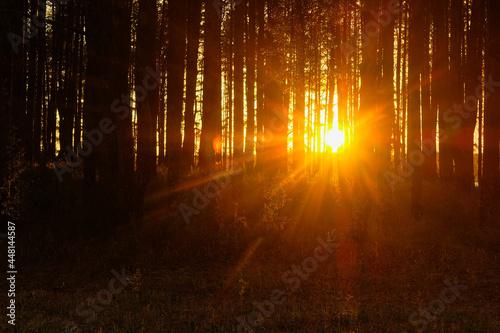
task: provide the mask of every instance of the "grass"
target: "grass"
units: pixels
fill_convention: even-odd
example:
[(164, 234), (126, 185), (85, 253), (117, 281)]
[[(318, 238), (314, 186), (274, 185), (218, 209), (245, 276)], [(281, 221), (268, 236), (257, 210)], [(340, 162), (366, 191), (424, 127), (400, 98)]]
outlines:
[[(190, 203), (194, 193), (188, 190), (175, 196), (166, 193), (162, 180), (150, 187), (146, 201), (144, 217), (104, 234), (89, 235), (79, 238), (56, 239), (38, 230), (38, 238), (29, 232), (19, 235), (18, 246), (20, 252), (17, 301), (17, 324), (14, 330), (3, 320), (0, 325), (1, 332), (61, 332), (68, 321), (76, 322), (83, 332), (237, 332), (238, 317), (247, 317), (257, 309), (252, 303), (271, 299), (272, 290), (281, 289), (286, 299), (282, 304), (276, 304), (270, 317), (255, 317), (259, 325), (255, 332), (415, 332), (422, 326), (409, 324), (410, 316), (440, 297), (445, 280), (455, 280), (468, 287), (432, 321), (427, 322), (426, 332), (500, 332), (500, 241), (498, 229), (478, 229), (476, 224), (478, 193), (467, 194), (439, 184), (426, 183), (423, 204), (425, 216), (415, 223), (409, 219), (409, 189), (405, 184), (381, 204), (376, 202), (366, 223), (366, 231), (362, 232), (351, 222), (351, 211), (357, 210), (356, 201), (351, 208), (340, 198), (338, 185), (324, 177), (304, 178), (277, 176), (269, 183), (256, 176), (229, 184), (187, 227), (177, 209), (179, 203)], [(327, 239), (330, 234), (340, 245), (326, 261), (318, 263), (318, 268), (294, 291), (281, 279), (284, 273), (314, 253), (318, 236)], [(135, 279), (88, 323), (77, 312), (77, 306), (107, 287), (112, 276), (111, 269), (121, 271), (123, 266)], [(45, 251), (41, 254), (36, 248), (42, 244)]]

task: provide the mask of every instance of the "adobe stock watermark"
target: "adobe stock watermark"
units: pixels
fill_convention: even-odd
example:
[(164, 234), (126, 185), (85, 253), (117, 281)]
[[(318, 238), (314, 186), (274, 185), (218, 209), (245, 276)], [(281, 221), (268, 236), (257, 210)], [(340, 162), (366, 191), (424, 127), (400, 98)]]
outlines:
[[(66, 153), (66, 160), (68, 166), (55, 162), (51, 165), (59, 181), (62, 182), (64, 173), (72, 173), (74, 169), (78, 167), (83, 161), (83, 157), (87, 157), (92, 153), (94, 148), (100, 145), (103, 141), (104, 135), (112, 133), (117, 128), (111, 119), (107, 118), (103, 118), (99, 123), (99, 128), (94, 129), (89, 131), (83, 130), (83, 138), (76, 153), (69, 144), (65, 147)], [(141, 86), (136, 86), (135, 91), (135, 99), (136, 103), (144, 102), (149, 92), (157, 88), (160, 83), (163, 74), (157, 64), (156, 71), (149, 67), (145, 69), (148, 73), (144, 78)], [(110, 106), (112, 113), (119, 115), (120, 120), (126, 119), (130, 114), (130, 106), (131, 96), (122, 93), (120, 98), (113, 101)]]
[[(23, 28), (22, 35), (19, 35), (13, 32), (8, 33), (7, 36), (16, 55), (19, 53), (19, 46), (22, 44), (27, 44), (29, 40), (35, 37), (38, 33), (38, 28), (43, 28), (46, 22), (46, 18), (38, 16), (36, 13), (33, 13), (29, 21), (24, 15), (22, 19), (24, 23)], [(72, 0), (52, 0), (53, 7), (53, 16), (56, 16), (59, 11), (59, 5), (64, 5), (68, 4)], [(38, 0), (38, 8), (43, 8), (43, 12), (46, 12), (46, 1)]]
[[(326, 243), (320, 236), (317, 240), (319, 244), (315, 249), (312, 256), (305, 258), (300, 265), (294, 265), (282, 275), (281, 280), (290, 289), (292, 293), (299, 289), (303, 281), (307, 280), (318, 268), (318, 263), (326, 261), (334, 251), (341, 244), (333, 243), (329, 236)], [(246, 316), (241, 316), (236, 319), (238, 323), (237, 330), (238, 333), (249, 333), (254, 332), (254, 328), (262, 326), (265, 318), (269, 318), (275, 311), (275, 306), (283, 304), (287, 298), (284, 294), (283, 290), (279, 289), (275, 289), (270, 294), (270, 298), (261, 302), (255, 301), (252, 303), (256, 309)]]
[(216, 10), (218, 15), (221, 22), (224, 20), (224, 14), (226, 10), (226, 7), (229, 6), (229, 10), (227, 11), (231, 12), (234, 11), (236, 7), (244, 2), (243, 0), (229, 0), (228, 6), (224, 0), (216, 0), (212, 2), (212, 4)]
[[(237, 161), (233, 161), (234, 165), (234, 170), (230, 173), (226, 171), (222, 171), (211, 175), (210, 177), (212, 180), (206, 183), (203, 188), (203, 193), (199, 188), (194, 188), (193, 191), (194, 195), (192, 201), (192, 206), (182, 203), (178, 205), (178, 209), (184, 220), (188, 226), (191, 222), (190, 217), (193, 215), (198, 215), (209, 205), (210, 201), (218, 196), (221, 190), (229, 185), (231, 181), (231, 175), (236, 175), (241, 174), (244, 170), (244, 164), (253, 162), (253, 154), (243, 154), (244, 143), (242, 143), (236, 149), (243, 156), (242, 160)], [(284, 129), (288, 123), (288, 118), (284, 115), (280, 113), (277, 109), (273, 108), (272, 111), (274, 115), (269, 124), (266, 135), (266, 141), (268, 145), (274, 140), (274, 133), (278, 133)], [(277, 123), (281, 121), (281, 126)]]
[[(458, 279), (455, 277), (453, 284), (447, 280), (443, 281), (446, 286), (441, 292), (439, 298), (432, 300), (427, 308), (420, 307), (418, 312), (414, 312), (409, 316), (409, 324), (415, 327), (416, 332), (421, 333), (427, 329), (429, 323), (436, 321), (437, 317), (444, 312), (446, 305), (449, 305), (455, 301), (457, 297), (461, 295), (461, 292), (467, 289), (467, 285), (458, 285)], [(406, 330), (400, 333), (408, 333)]]
[[(113, 297), (121, 293), (134, 278), (134, 276), (127, 275), (123, 267), (121, 274), (114, 270), (110, 270), (114, 277), (108, 282), (108, 288), (101, 289), (94, 298), (89, 297), (85, 302), (78, 304), (75, 310), (76, 314), (84, 319), (85, 323), (88, 324), (96, 318), (96, 314), (104, 310), (112, 301)], [(65, 333), (81, 333), (82, 331), (80, 327), (74, 321), (68, 321), (65, 326)], [(118, 288), (116, 287), (118, 282)]]
[[(403, 182), (410, 177), (415, 171), (417, 167), (422, 166), (427, 158), (437, 150), (435, 140), (425, 139), (421, 145), (423, 150), (414, 150), (408, 154), (408, 160), (401, 158), (401, 168), (397, 175), (392, 172), (386, 172), (384, 176), (393, 193), (395, 190), (395, 185)], [(453, 109), (446, 110), (443, 115), (444, 122), (448, 124), (452, 124), (451, 128), (454, 132), (461, 127), (464, 119), (469, 118), (473, 112), (477, 112), (478, 102), (481, 97), (481, 92), (482, 84), (476, 86), (475, 95), (470, 95), (466, 97), (462, 105), (453, 104)], [(491, 73), (485, 82), (485, 101), (496, 91), (495, 87), (500, 87), (500, 82), (494, 82)], [(439, 142), (445, 142), (450, 139), (447, 134), (439, 133)], [(430, 135), (435, 138), (437, 135), (435, 128)], [(482, 82), (483, 78), (479, 75), (478, 80)]]
[(383, 28), (387, 27), (392, 20), (394, 15), (398, 15), (401, 11), (401, 5), (399, 0), (389, 0), (387, 5), (387, 9), (382, 9), (377, 13), (374, 11), (370, 11), (370, 13), (374, 18), (375, 20), (366, 23), (364, 31), (363, 31), (358, 27), (356, 28), (357, 32), (354, 36), (354, 40), (358, 41), (358, 37), (362, 38), (361, 39), (361, 45), (357, 45), (355, 46), (347, 42), (346, 43), (342, 43), (341, 48), (343, 53), (346, 58), (356, 51), (366, 48), (368, 44), (372, 42), (372, 38), (376, 38), (381, 32)]
[(190, 218), (193, 215), (199, 215), (201, 211), (205, 209), (209, 204), (211, 199), (216, 198), (219, 194), (221, 189), (225, 188), (230, 182), (230, 177), (228, 172), (221, 172), (211, 175), (212, 181), (206, 183), (203, 189), (203, 193), (197, 188), (193, 189), (194, 196), (192, 202), (192, 207), (184, 203), (179, 204), (178, 208), (186, 224), (189, 225), (191, 221)]
[[(178, 209), (187, 225), (191, 223), (190, 217), (193, 215), (198, 215), (209, 205), (210, 201), (214, 199), (219, 195), (220, 191), (229, 185), (231, 181), (231, 175), (241, 174), (244, 170), (243, 165), (253, 161), (253, 156), (245, 156), (242, 161), (234, 161), (234, 169), (232, 172), (222, 171), (211, 174), (210, 177), (211, 181), (207, 182), (203, 187), (203, 192), (198, 188), (193, 188), (194, 195), (192, 201), (192, 206), (182, 203), (178, 205)], [(242, 147), (238, 150), (243, 151)]]

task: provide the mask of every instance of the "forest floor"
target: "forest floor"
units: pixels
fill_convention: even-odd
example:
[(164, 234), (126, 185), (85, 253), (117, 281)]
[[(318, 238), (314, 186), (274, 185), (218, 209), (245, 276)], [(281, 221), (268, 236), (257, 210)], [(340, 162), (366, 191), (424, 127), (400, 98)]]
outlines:
[(78, 240), (59, 241), (54, 248), (38, 248), (38, 242), (18, 240), (19, 251), (27, 252), (19, 263), (16, 327), (8, 326), (5, 319), (0, 323), (0, 332), (64, 332), (65, 327), (77, 332), (244, 332), (251, 330), (261, 332), (500, 332), (500, 240), (498, 228), (480, 229), (476, 225), (478, 194), (469, 195), (438, 184), (426, 183), (423, 202), (424, 217), (416, 223), (409, 218), (408, 186), (404, 185), (383, 202), (373, 203), (363, 234), (350, 217), (358, 204), (354, 198), (349, 198), (350, 208), (340, 198), (337, 184), (322, 177), (304, 178), (276, 176), (271, 182), (255, 177), (243, 179), (238, 189), (230, 183), (196, 215), (191, 216), (187, 226), (179, 210), (180, 203), (192, 207), (196, 192), (190, 189), (171, 195), (160, 182), (149, 189), (142, 218), (118, 228), (110, 235), (97, 235)]

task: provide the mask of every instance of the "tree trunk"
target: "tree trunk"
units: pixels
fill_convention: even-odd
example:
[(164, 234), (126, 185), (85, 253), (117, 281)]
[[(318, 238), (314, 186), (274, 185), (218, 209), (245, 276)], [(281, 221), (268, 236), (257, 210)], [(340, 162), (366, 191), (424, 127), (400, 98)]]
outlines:
[(244, 78), (243, 74), (244, 58), (244, 25), (245, 13), (243, 4), (238, 4), (234, 9), (234, 21), (235, 25), (234, 32), (234, 140), (234, 161), (235, 165), (241, 165), (241, 160), (244, 149), (244, 98)]
[(221, 49), (220, 42), (221, 24), (217, 10), (210, 1), (205, 1), (205, 29), (204, 34), (205, 38), (204, 57), (203, 109), (202, 122), (202, 129), (200, 145), (200, 171), (207, 173), (216, 169), (216, 164), (221, 158), (220, 151), (216, 151), (217, 143), (221, 141)]
[[(500, 184), (499, 166), (500, 162), (499, 153), (500, 127), (500, 94), (497, 88), (487, 85), (485, 92), (486, 100), (484, 116), (484, 157), (483, 176), (481, 192), (481, 199), (480, 222), (483, 226), (490, 225), (498, 225), (500, 215), (499, 206)], [(500, 3), (497, 1), (490, 0), (488, 10), (488, 24), (489, 48), (486, 55), (486, 81), (492, 80), (497, 81), (500, 76), (500, 37), (497, 32), (500, 31), (500, 22), (498, 18), (500, 15)]]
[(476, 96), (476, 88), (482, 84), (477, 78), (481, 76), (482, 72), (482, 43), (480, 43), (481, 36), (484, 34), (483, 23), (484, 25), (484, 5), (483, 0), (474, 0), (471, 10), (470, 28), (467, 37), (467, 63), (466, 70), (467, 72), (465, 85), (466, 99), (462, 109), (463, 120), (463, 124), (459, 130), (457, 141), (459, 145), (461, 158), (464, 164), (461, 173), (457, 174), (459, 184), (462, 189), (469, 191), (473, 189), (475, 180), (474, 173), (474, 134), (478, 116), (478, 105), (479, 99), (483, 96)]
[(422, 136), (425, 149), (426, 150), (424, 163), (422, 167), (422, 175), (425, 180), (433, 180), (437, 179), (436, 140), (436, 131), (437, 115), (436, 110), (431, 107), (431, 77), (430, 66), (431, 62), (429, 45), (430, 41), (431, 15), (431, 10), (429, 1), (425, 1), (423, 10), (425, 14), (425, 20), (423, 30), (422, 50), (423, 56), (422, 61), (423, 65), (421, 74), (422, 78), (421, 86), (422, 88)]
[[(272, 135), (273, 139), (270, 145), (267, 158), (269, 158), (269, 171), (274, 172), (279, 170), (286, 171), (287, 165), (287, 144), (288, 116), (282, 102), (282, 98), (283, 94), (281, 77), (282, 73), (282, 63), (280, 53), (280, 49), (277, 45), (278, 41), (274, 37), (270, 31), (267, 37), (267, 50), (269, 53), (269, 63), (267, 75), (266, 96), (266, 111), (269, 121), (267, 131)], [(277, 3), (270, 1), (268, 2), (269, 20), (269, 28), (271, 32), (278, 27), (279, 16), (281, 13), (278, 9)]]
[[(92, 152), (85, 157), (84, 172), (85, 181), (89, 186), (96, 182), (97, 171), (99, 176), (99, 182), (105, 184), (111, 194), (122, 199), (123, 206), (127, 207), (128, 202), (124, 199), (132, 190), (130, 186), (130, 168), (134, 166), (130, 155), (132, 148), (131, 141), (130, 112), (122, 113), (116, 113), (113, 106), (116, 101), (120, 101), (123, 94), (128, 91), (128, 76), (130, 45), (130, 7), (128, 1), (117, 1), (111, 4), (93, 0), (86, 4), (86, 36), (88, 57), (85, 92), (84, 119), (84, 129), (88, 134), (85, 138), (87, 145), (92, 145)], [(106, 119), (110, 121), (107, 127), (110, 132), (105, 133), (101, 130), (102, 124)], [(96, 133), (101, 131), (102, 139)], [(122, 157), (128, 153), (128, 160)], [(103, 36), (102, 31), (109, 32)], [(120, 118), (124, 114), (129, 117)], [(110, 199), (110, 204), (116, 201)]]
[(443, 0), (438, 0), (434, 2), (435, 30), (436, 46), (433, 55), (433, 65), (440, 74), (433, 76), (434, 87), (433, 85), (432, 99), (436, 101), (439, 114), (439, 176), (442, 181), (450, 181), (453, 177), (453, 161), (451, 147), (451, 125), (445, 121), (445, 114), (449, 106), (448, 100), (450, 93), (450, 87), (449, 89), (450, 80), (448, 50), (448, 28), (446, 11), (448, 1)]
[(159, 94), (158, 126), (157, 124), (158, 132), (158, 165), (164, 166), (166, 161), (165, 158), (165, 148), (166, 130), (165, 126), (166, 114), (166, 104), (165, 100), (166, 94), (166, 85), (165, 83), (167, 75), (166, 76), (167, 60), (168, 62), (167, 55), (168, 50), (167, 44), (168, 32), (167, 28), (168, 24), (168, 9), (167, 0), (162, 0), (161, 14), (161, 18), (159, 30), (159, 35), (157, 48), (158, 54), (158, 60), (161, 73), (161, 84)]
[[(21, 14), (5, 15), (0, 22), (0, 31), (2, 35), (0, 39), (0, 143), (0, 147), (6, 147), (9, 140), (25, 139), (23, 131), (25, 122), (26, 101), (25, 48), (22, 42), (23, 30), (23, 22), (21, 18)], [(20, 13), (25, 12), (24, 6), (25, 2), (17, 0), (5, 0), (1, 5), (3, 9), (10, 10)], [(4, 171), (9, 157), (4, 149), (0, 153), (0, 172)], [(0, 180), (7, 175), (1, 173)], [(20, 144), (25, 147), (24, 141)], [(9, 136), (14, 133), (14, 138)]]
[(168, 55), (167, 70), (168, 74), (167, 81), (167, 138), (166, 151), (168, 171), (168, 181), (171, 185), (177, 183), (181, 174), (182, 134), (181, 129), (183, 114), (184, 76), (184, 65), (186, 49), (186, 23), (187, 3), (184, 1), (174, 1), (169, 3), (169, 29), (168, 36), (169, 40), (168, 47)]
[(264, 54), (266, 45), (265, 36), (265, 0), (255, 0), (257, 7), (258, 38), (257, 67), (257, 141), (256, 164), (256, 169), (261, 171), (265, 160), (265, 134), (264, 130), (265, 122), (265, 104), (264, 95), (266, 83), (266, 72), (264, 62)]
[(296, 95), (293, 116), (293, 165), (295, 170), (301, 169), (304, 165), (305, 153), (304, 129), (305, 109), (305, 40), (305, 8), (303, 0), (295, 0), (295, 6), (294, 17), (296, 24), (293, 25), (295, 39), (293, 43), (294, 43), (296, 50), (295, 73), (295, 93)]
[(196, 100), (196, 92), (198, 72), (198, 53), (200, 33), (201, 11), (202, 0), (190, 0), (189, 5), (189, 12), (187, 34), (188, 39), (187, 50), (187, 60), (186, 65), (187, 69), (186, 80), (186, 98), (185, 121), (184, 138), (183, 149), (184, 155), (183, 159), (186, 164), (186, 171), (189, 171), (193, 165), (194, 161), (195, 137), (194, 125), (195, 121), (194, 107)]
[(248, 26), (247, 49), (246, 59), (247, 75), (247, 130), (245, 152), (246, 157), (245, 159), (247, 172), (252, 172), (254, 167), (255, 134), (255, 65), (256, 33), (256, 0), (248, 0), (248, 18), (249, 22)]
[[(464, 95), (462, 68), (462, 52), (463, 24), (463, 3), (459, 1), (451, 1), (451, 16), (450, 21), (451, 29), (450, 52), (450, 87), (451, 91), (448, 108), (455, 113), (457, 107), (463, 107)], [(462, 153), (462, 148), (460, 142), (460, 137), (459, 133), (463, 124), (461, 119), (458, 121), (450, 122), (448, 117), (448, 123), (451, 123), (452, 129), (451, 138), (452, 154), (455, 165), (454, 176), (454, 180), (458, 182), (460, 178), (464, 175), (465, 165), (464, 155)]]
[(410, 31), (409, 38), (408, 74), (409, 78), (408, 113), (408, 156), (407, 160), (408, 172), (411, 172), (411, 215), (412, 219), (416, 220), (420, 218), (422, 214), (421, 200), (422, 192), (422, 183), (421, 164), (423, 157), (421, 147), (420, 102), (421, 104), (420, 91), (421, 88), (420, 75), (422, 68), (423, 34), (420, 24), (420, 19), (423, 13), (423, 5), (420, 0), (411, 0), (409, 9), (410, 13), (409, 26)]
[(383, 51), (382, 55), (383, 75), (381, 90), (383, 94), (382, 99), (380, 123), (379, 130), (380, 135), (379, 144), (378, 169), (378, 174), (379, 190), (385, 189), (380, 194), (383, 198), (387, 198), (387, 183), (385, 175), (391, 168), (391, 143), (393, 134), (394, 114), (394, 25), (394, 19), (390, 18), (390, 22), (385, 26), (381, 36)]

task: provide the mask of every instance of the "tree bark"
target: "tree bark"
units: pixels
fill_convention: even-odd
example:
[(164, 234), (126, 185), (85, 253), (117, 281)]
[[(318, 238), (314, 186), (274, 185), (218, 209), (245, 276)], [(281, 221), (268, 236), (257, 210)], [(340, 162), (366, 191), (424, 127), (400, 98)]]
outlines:
[(203, 109), (201, 138), (200, 147), (200, 170), (205, 173), (216, 170), (216, 163), (221, 161), (220, 151), (216, 152), (217, 141), (221, 142), (221, 48), (220, 44), (221, 24), (217, 10), (210, 1), (205, 1), (205, 27), (204, 34), (205, 38), (204, 57)]
[(423, 36), (420, 24), (420, 19), (423, 13), (423, 6), (420, 0), (411, 0), (409, 9), (410, 13), (409, 26), (410, 31), (409, 38), (408, 74), (409, 78), (408, 113), (408, 156), (407, 161), (410, 172), (413, 170), (411, 177), (411, 215), (412, 219), (416, 220), (420, 218), (422, 214), (421, 200), (423, 183), (422, 185), (421, 160), (423, 156), (421, 149), (421, 138), (420, 107), (421, 101), (420, 94), (421, 86), (420, 75), (422, 68)]
[[(500, 129), (500, 93), (497, 88), (487, 86), (485, 93), (488, 97), (486, 100), (484, 116), (484, 157), (483, 176), (481, 192), (480, 215), (480, 222), (482, 226), (493, 225), (497, 226), (500, 218), (499, 202), (500, 190), (500, 181), (499, 168), (500, 162), (499, 151)], [(498, 18), (500, 15), (500, 3), (497, 1), (490, 0), (488, 10), (488, 36), (489, 48), (486, 55), (486, 80), (498, 81), (500, 76), (500, 37), (497, 32), (500, 31), (500, 22)]]
[(247, 129), (245, 151), (246, 170), (251, 173), (254, 167), (255, 133), (255, 74), (256, 56), (255, 52), (256, 48), (256, 0), (248, 0), (248, 19), (249, 23), (248, 26), (246, 62), (247, 72), (247, 120)]
[(234, 152), (234, 163), (237, 165), (241, 165), (244, 148), (244, 73), (244, 26), (245, 12), (243, 4), (237, 4), (234, 9), (234, 72)]
[(187, 34), (188, 39), (187, 50), (187, 58), (186, 65), (187, 69), (186, 80), (186, 95), (185, 118), (184, 140), (183, 147), (183, 160), (186, 166), (186, 171), (189, 171), (193, 165), (194, 161), (195, 137), (195, 133), (194, 129), (195, 121), (194, 107), (196, 100), (196, 92), (198, 72), (198, 53), (200, 33), (201, 11), (202, 0), (189, 0), (189, 12)]
[(432, 99), (436, 101), (439, 117), (439, 176), (442, 181), (450, 181), (453, 177), (453, 160), (451, 148), (451, 125), (445, 121), (445, 114), (449, 106), (449, 101), (450, 89), (449, 87), (450, 79), (448, 51), (448, 28), (446, 11), (448, 1), (443, 0), (438, 0), (434, 2), (435, 30), (436, 46), (433, 55), (433, 63), (439, 73), (433, 76), (434, 85), (432, 95)]
[(184, 65), (186, 50), (186, 23), (187, 3), (184, 1), (174, 1), (169, 3), (169, 29), (168, 36), (169, 40), (168, 47), (168, 55), (167, 70), (168, 74), (167, 83), (167, 139), (166, 150), (168, 173), (168, 183), (173, 184), (178, 183), (181, 173), (182, 135), (181, 129), (183, 114), (184, 76)]

